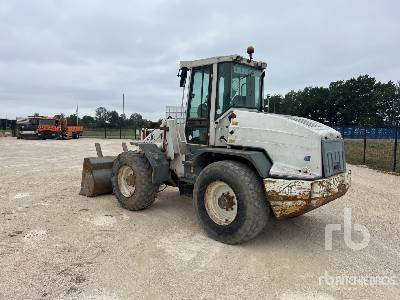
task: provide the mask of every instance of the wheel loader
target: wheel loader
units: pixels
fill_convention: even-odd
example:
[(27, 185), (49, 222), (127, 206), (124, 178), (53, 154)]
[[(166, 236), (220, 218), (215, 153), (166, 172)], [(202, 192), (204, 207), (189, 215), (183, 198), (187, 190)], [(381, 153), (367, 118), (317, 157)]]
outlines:
[(85, 158), (82, 176), (81, 195), (91, 196), (113, 192), (124, 208), (135, 211), (150, 207), (155, 200), (159, 187), (163, 184), (180, 188), (180, 192), (190, 191), (193, 196), (194, 210), (203, 229), (210, 237), (227, 244), (238, 244), (254, 238), (263, 230), (271, 217), (282, 219), (296, 217), (325, 204), (344, 195), (350, 187), (351, 173), (346, 168), (344, 142), (339, 132), (320, 123), (300, 117), (267, 113), (263, 111), (263, 84), (267, 63), (253, 60), (254, 48), (248, 47), (250, 57), (246, 58), (239, 55), (222, 56), (190, 61), (181, 61), (178, 75), (184, 92), (187, 86), (186, 122), (179, 125), (175, 119), (163, 119), (159, 128), (154, 130), (136, 145), (139, 150), (129, 151), (124, 144), (124, 151), (117, 156), (104, 157), (98, 144), (98, 158)]

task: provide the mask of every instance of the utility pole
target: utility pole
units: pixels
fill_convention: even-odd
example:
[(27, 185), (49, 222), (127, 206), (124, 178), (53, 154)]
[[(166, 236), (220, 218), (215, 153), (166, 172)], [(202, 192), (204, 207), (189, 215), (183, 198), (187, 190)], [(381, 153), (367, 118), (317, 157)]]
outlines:
[(393, 168), (393, 172), (396, 172), (397, 155), (398, 141), (398, 125), (397, 123), (395, 129), (394, 127), (395, 132), (395, 136), (394, 149), (394, 155)]
[[(122, 95), (122, 109), (123, 113), (121, 118), (120, 116), (120, 140), (122, 137), (122, 124), (124, 121), (123, 117), (124, 118), (125, 117), (124, 110), (124, 92)], [(125, 139), (125, 136), (124, 137)]]
[(78, 105), (77, 103), (76, 114), (76, 126), (78, 126)]

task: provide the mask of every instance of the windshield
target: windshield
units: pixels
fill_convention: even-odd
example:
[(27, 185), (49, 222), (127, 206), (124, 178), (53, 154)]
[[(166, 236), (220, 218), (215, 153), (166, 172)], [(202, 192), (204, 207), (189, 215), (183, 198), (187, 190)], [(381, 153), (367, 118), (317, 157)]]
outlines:
[(261, 99), (262, 95), (261, 91), (262, 85), (262, 70), (257, 69), (252, 67), (235, 63), (221, 63), (218, 67), (218, 88), (216, 114), (217, 118), (219, 116), (232, 107), (239, 107), (260, 109), (261, 105)]
[(39, 125), (53, 125), (54, 127), (55, 123), (55, 120), (51, 119), (42, 119), (39, 121)]

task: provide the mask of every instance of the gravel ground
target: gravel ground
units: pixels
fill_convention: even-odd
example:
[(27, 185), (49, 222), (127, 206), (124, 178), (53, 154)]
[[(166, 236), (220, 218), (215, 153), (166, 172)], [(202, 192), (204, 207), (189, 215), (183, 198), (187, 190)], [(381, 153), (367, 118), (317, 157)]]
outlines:
[[(284, 221), (271, 221), (264, 233), (253, 241), (237, 246), (224, 245), (206, 237), (198, 224), (192, 208), (191, 197), (180, 197), (177, 189), (169, 188), (159, 194), (158, 199), (150, 209), (139, 212), (130, 212), (120, 207), (112, 194), (89, 199), (79, 195), (82, 162), (84, 156), (95, 156), (94, 139), (31, 141), (0, 137), (0, 298), (94, 298), (99, 299), (154, 298), (243, 298), (294, 299), (398, 299), (400, 292), (400, 177), (350, 165), (353, 174), (352, 186), (346, 196), (301, 217)], [(344, 207), (352, 208), (352, 222), (364, 225), (370, 233), (370, 241), (367, 247), (357, 252), (345, 244), (343, 231), (333, 234), (333, 250), (325, 250), (325, 225), (330, 224), (342, 224)], [(121, 151), (121, 140), (101, 140), (104, 154), (115, 154)], [(379, 284), (365, 284), (365, 276), (375, 276)], [(363, 237), (359, 231), (352, 231), (353, 241), (361, 241)], [(357, 276), (359, 280), (346, 283), (344, 276)], [(342, 281), (335, 282), (337, 275)]]

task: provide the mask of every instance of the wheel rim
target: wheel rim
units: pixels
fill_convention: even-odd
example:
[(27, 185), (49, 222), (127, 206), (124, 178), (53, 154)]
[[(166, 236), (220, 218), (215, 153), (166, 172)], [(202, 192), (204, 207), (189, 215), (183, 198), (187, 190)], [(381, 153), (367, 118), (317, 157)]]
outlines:
[(118, 174), (118, 183), (119, 189), (124, 196), (127, 197), (131, 197), (134, 193), (136, 188), (135, 186), (136, 176), (132, 168), (126, 165), (124, 165), (119, 169)]
[(224, 182), (220, 181), (215, 181), (208, 185), (205, 194), (205, 207), (208, 214), (211, 219), (217, 224), (225, 226), (231, 224), (235, 220), (237, 213), (237, 200), (236, 196), (234, 192), (230, 186)]

